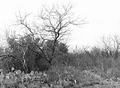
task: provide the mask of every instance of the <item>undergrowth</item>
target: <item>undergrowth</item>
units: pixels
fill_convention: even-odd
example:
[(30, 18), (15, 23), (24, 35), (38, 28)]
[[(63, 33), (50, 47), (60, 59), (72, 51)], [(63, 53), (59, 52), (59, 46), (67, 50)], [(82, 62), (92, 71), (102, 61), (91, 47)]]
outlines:
[(10, 72), (6, 74), (3, 73), (3, 71), (1, 71), (0, 80), (0, 88), (120, 88), (120, 84), (119, 80), (115, 81), (111, 79), (106, 78), (101, 76), (99, 71), (99, 74), (94, 72), (93, 70), (84, 70), (82, 71), (73, 67), (65, 67), (63, 68), (58, 68), (48, 71), (44, 72), (32, 71), (30, 73), (24, 74), (26, 73), (19, 71), (21, 70), (15, 70), (14, 72)]

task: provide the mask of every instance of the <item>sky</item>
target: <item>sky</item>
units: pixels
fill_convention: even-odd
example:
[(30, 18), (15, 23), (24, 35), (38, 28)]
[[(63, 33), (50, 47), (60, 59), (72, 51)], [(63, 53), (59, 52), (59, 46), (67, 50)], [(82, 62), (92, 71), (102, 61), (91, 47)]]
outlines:
[(43, 5), (46, 6), (51, 6), (54, 4), (62, 5), (66, 5), (69, 3), (73, 4), (73, 12), (76, 14), (74, 15), (79, 15), (83, 18), (86, 18), (87, 24), (83, 25), (80, 28), (76, 27), (71, 28), (74, 29), (68, 39), (67, 42), (71, 49), (74, 49), (77, 45), (77, 47), (88, 46), (94, 46), (99, 43), (98, 42), (102, 36), (116, 35), (114, 34), (120, 35), (120, 0), (1, 0), (0, 3), (0, 40), (2, 45), (4, 45), (4, 41), (3, 43), (4, 37), (4, 32), (12, 23), (15, 19), (15, 14), (19, 11), (23, 12), (32, 13), (36, 14), (40, 9)]

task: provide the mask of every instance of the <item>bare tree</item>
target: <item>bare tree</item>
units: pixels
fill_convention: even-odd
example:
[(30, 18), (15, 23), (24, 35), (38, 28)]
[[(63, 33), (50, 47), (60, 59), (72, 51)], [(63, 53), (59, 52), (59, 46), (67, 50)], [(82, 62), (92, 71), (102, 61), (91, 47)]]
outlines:
[(110, 36), (106, 38), (104, 36), (102, 39), (102, 45), (104, 46), (102, 46), (104, 50), (107, 55), (111, 55), (114, 59), (117, 59), (119, 55), (120, 45), (120, 37), (117, 35), (113, 35), (115, 36)]
[(113, 44), (112, 46), (113, 43), (111, 39), (111, 36), (108, 37), (107, 35), (107, 37), (103, 36), (102, 38), (101, 36), (101, 41), (97, 43), (101, 44), (100, 45), (100, 47), (99, 47), (101, 52), (100, 53), (101, 58), (105, 58), (112, 57), (112, 51), (113, 47), (112, 49)]
[[(50, 55), (54, 57), (54, 54), (57, 41), (58, 41), (63, 38), (66, 36), (64, 35), (68, 35), (70, 31), (70, 25), (81, 26), (79, 25), (85, 24), (85, 21), (83, 20), (78, 20), (78, 18), (73, 19), (71, 12), (72, 8), (72, 5), (67, 5), (69, 6), (62, 6), (61, 11), (59, 10), (61, 9), (57, 9), (60, 7), (56, 8), (55, 6), (51, 7), (53, 8), (51, 9), (44, 8), (43, 10), (39, 15), (40, 19), (42, 19), (44, 23), (42, 28), (42, 32), (43, 30), (46, 34), (50, 34), (50, 37), (53, 41), (52, 54)], [(51, 57), (50, 62), (52, 59)]]
[(51, 40), (53, 41), (52, 52), (51, 54), (52, 58), (48, 58), (42, 48), (37, 43), (37, 45), (39, 49), (44, 55), (47, 61), (51, 64), (52, 60), (54, 57), (55, 50), (56, 44), (56, 43), (62, 39), (64, 39), (65, 35), (68, 35), (70, 32), (70, 25), (78, 26), (82, 25), (86, 23), (84, 19), (75, 18), (75, 20), (72, 13), (71, 12), (73, 7), (71, 6), (73, 5), (68, 4), (67, 6), (63, 6), (59, 7), (60, 6), (54, 6), (50, 9), (48, 9), (44, 7), (43, 10), (39, 13), (38, 18), (36, 22), (33, 22), (32, 27), (27, 21), (27, 17), (30, 15), (28, 14), (22, 17), (20, 13), (19, 14), (17, 17), (17, 24), (23, 27), (29, 31), (29, 35), (30, 33), (33, 37), (34, 40), (35, 36), (40, 37), (40, 42), (41, 40), (42, 46), (44, 44), (46, 40)]
[(118, 35), (114, 35), (112, 39), (113, 43), (114, 55), (114, 59), (117, 60), (119, 55), (120, 45), (120, 37)]
[(114, 36), (109, 36), (105, 38), (104, 36), (102, 39), (102, 45), (101, 56), (103, 56), (99, 59), (103, 58), (102, 64), (101, 62), (102, 65), (102, 67), (104, 62), (103, 61), (107, 60), (106, 61), (106, 62), (110, 62), (109, 61), (113, 63), (111, 63), (113, 68), (115, 68), (119, 66), (119, 62), (120, 48), (120, 36), (116, 35), (112, 35)]

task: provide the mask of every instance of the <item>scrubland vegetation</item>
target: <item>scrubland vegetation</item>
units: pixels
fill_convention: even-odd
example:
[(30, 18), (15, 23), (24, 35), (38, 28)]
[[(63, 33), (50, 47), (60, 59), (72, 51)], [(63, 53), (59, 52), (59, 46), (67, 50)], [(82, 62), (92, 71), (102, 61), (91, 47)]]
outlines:
[(58, 9), (58, 7), (54, 7), (51, 9), (44, 8), (39, 14), (36, 21), (32, 23), (28, 21), (28, 18), (30, 14), (26, 14), (23, 16), (20, 12), (16, 17), (16, 25), (13, 26), (17, 26), (18, 30), (16, 28), (16, 31), (21, 30), (25, 30), (25, 32), (21, 35), (5, 33), (7, 34), (6, 40), (8, 45), (6, 48), (0, 47), (0, 73), (1, 71), (0, 80), (0, 88), (119, 88), (120, 86), (120, 51), (119, 53), (120, 45), (120, 41), (119, 36), (115, 36), (107, 38), (102, 38), (101, 45), (103, 46), (99, 47), (92, 47), (91, 49), (87, 48), (85, 48), (72, 51), (74, 52), (69, 52), (68, 46), (67, 43), (63, 42), (65, 38), (70, 32), (70, 25), (77, 26), (81, 26), (85, 24), (86, 24), (85, 20), (72, 17), (73, 14), (69, 14), (72, 8), (71, 4), (67, 6), (62, 6), (62, 7)]

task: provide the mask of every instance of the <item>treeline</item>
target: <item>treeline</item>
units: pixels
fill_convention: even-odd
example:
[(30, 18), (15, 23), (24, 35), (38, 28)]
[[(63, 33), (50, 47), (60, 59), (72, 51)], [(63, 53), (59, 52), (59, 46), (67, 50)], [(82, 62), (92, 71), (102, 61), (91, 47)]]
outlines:
[[(52, 40), (47, 40), (41, 47), (40, 39), (38, 38), (32, 39), (34, 38), (29, 35), (17, 39), (15, 38), (10, 38), (7, 40), (9, 47), (8, 47), (4, 49), (1, 47), (0, 51), (1, 59), (0, 61), (1, 65), (1, 69), (5, 69), (3, 70), (7, 72), (11, 71), (12, 66), (13, 67), (17, 70), (21, 70), (26, 72), (37, 71), (45, 71), (51, 69), (51, 67), (61, 67), (72, 66), (80, 69), (81, 70), (87, 70), (94, 69), (102, 71), (105, 73), (109, 73), (111, 71), (112, 74), (112, 71), (109, 69), (117, 69), (117, 72), (120, 68), (120, 64), (119, 60), (120, 56), (119, 47), (119, 40), (115, 42), (115, 41), (111, 41), (111, 43), (114, 42), (114, 47), (109, 45), (106, 40), (102, 41), (103, 46), (105, 45), (105, 47), (93, 47), (91, 50), (88, 50), (88, 48), (79, 49), (79, 51), (76, 50), (76, 51), (70, 53), (69, 51), (68, 53), (68, 48), (67, 44), (57, 41), (56, 44), (55, 49), (54, 56), (52, 56), (53, 42)], [(114, 40), (115, 40), (119, 37), (117, 36), (118, 37), (114, 37)], [(51, 63), (50, 61), (51, 59)]]

